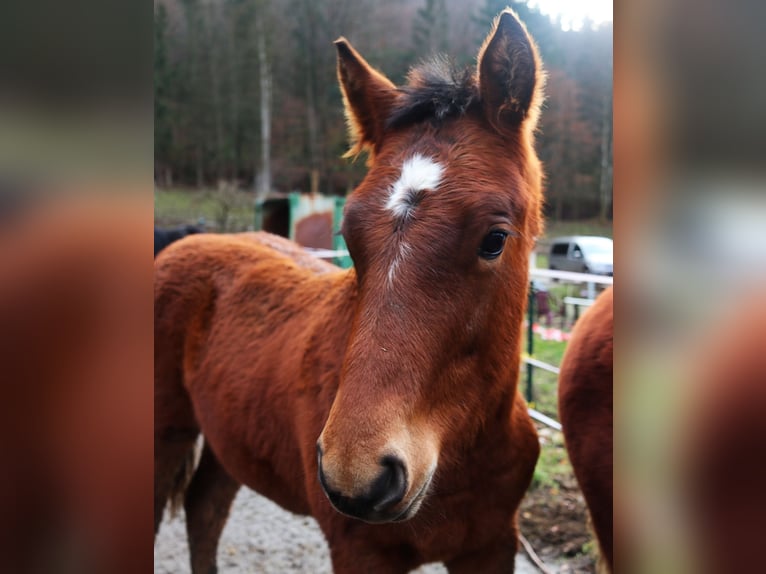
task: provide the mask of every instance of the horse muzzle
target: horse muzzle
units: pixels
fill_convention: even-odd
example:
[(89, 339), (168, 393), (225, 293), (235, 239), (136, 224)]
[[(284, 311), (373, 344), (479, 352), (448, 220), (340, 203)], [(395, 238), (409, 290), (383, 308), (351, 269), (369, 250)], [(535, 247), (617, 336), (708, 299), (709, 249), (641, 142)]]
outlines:
[(332, 477), (326, 475), (322, 462), (322, 450), (318, 445), (318, 478), (324, 492), (335, 509), (345, 515), (372, 523), (392, 522), (398, 520), (405, 520), (410, 517), (410, 503), (403, 508), (401, 504), (408, 490), (408, 472), (405, 464), (398, 456), (388, 455), (381, 458), (380, 463), (381, 470), (368, 486), (361, 489), (363, 493), (350, 496), (333, 487)]

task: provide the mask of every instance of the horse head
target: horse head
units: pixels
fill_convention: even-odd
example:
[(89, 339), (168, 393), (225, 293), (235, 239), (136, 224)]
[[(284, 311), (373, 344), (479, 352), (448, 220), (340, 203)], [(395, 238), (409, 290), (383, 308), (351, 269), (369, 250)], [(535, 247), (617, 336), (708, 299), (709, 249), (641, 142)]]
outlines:
[(540, 229), (541, 168), (532, 145), (542, 97), (543, 74), (537, 48), (524, 27), (509, 9), (500, 15), (479, 52), (475, 70), (456, 71), (444, 60), (435, 60), (411, 71), (406, 86), (399, 88), (372, 67), (342, 38), (337, 41), (338, 71), (352, 143), (351, 156), (367, 151), (369, 172), (347, 201), (342, 231), (354, 263), (357, 285), (353, 322), (335, 399), (317, 444), (319, 477), (323, 490), (338, 511), (369, 522), (403, 521), (416, 515), (438, 472), (458, 472), (446, 463), (461, 449), (467, 449), (490, 417), (506, 405), (506, 421), (518, 377), (521, 328), (528, 282), (528, 257)]

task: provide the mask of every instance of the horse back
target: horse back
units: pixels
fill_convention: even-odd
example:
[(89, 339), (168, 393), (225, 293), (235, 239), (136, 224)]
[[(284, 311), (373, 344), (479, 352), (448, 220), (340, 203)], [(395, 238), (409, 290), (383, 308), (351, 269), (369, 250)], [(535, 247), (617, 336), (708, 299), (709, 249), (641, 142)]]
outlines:
[(156, 259), (155, 272), (155, 403), (164, 406), (156, 409), (155, 425), (164, 426), (163, 417), (179, 418), (171, 398), (180, 396), (187, 397), (190, 414), (189, 424), (202, 429), (205, 438), (226, 470), (236, 479), (293, 511), (308, 512), (304, 504), (295, 505), (306, 495), (293, 485), (285, 492), (291, 476), (300, 476), (304, 457), (314, 457), (314, 444), (335, 391), (337, 372), (348, 324), (349, 296), (347, 287), (353, 283), (352, 275), (305, 253), (300, 247), (284, 239), (263, 232), (234, 235), (194, 235), (173, 244)]
[(216, 349), (221, 356), (210, 357), (221, 362), (238, 364), (238, 359), (228, 354), (246, 352), (255, 342), (262, 349), (250, 356), (265, 356), (271, 346), (275, 356), (279, 355), (280, 341), (294, 339), (317, 323), (332, 321), (338, 310), (328, 308), (328, 300), (338, 300), (337, 287), (347, 273), (306, 253), (297, 244), (267, 233), (259, 232), (230, 235), (193, 235), (175, 243), (160, 254), (155, 263), (155, 341), (155, 361), (162, 365), (167, 359), (182, 370), (187, 386), (200, 367), (206, 352), (212, 352), (211, 342), (223, 343), (222, 339), (229, 339), (231, 348)]
[(186, 323), (214, 299), (248, 283), (252, 290), (256, 288), (261, 299), (275, 293), (287, 296), (299, 287), (305, 290), (315, 276), (340, 271), (337, 267), (314, 257), (289, 240), (264, 232), (228, 235), (201, 234), (189, 236), (173, 244), (160, 254), (155, 263), (155, 317), (160, 328), (183, 331), (179, 323)]

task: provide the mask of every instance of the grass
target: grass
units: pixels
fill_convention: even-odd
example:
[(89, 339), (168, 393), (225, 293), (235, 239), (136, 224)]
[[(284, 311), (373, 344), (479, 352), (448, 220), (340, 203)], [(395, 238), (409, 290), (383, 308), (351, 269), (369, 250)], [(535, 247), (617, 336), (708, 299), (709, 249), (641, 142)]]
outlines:
[(154, 208), (155, 222), (159, 225), (167, 226), (185, 224), (196, 224), (204, 221), (206, 227), (212, 230), (223, 232), (243, 231), (251, 228), (254, 221), (253, 193), (230, 189), (218, 190), (186, 190), (176, 189), (162, 190), (156, 189), (154, 196)]
[[(538, 368), (533, 368), (533, 399), (529, 406), (553, 418), (558, 420), (557, 401), (557, 375)], [(533, 358), (557, 367), (561, 364), (561, 360), (566, 346), (566, 342), (546, 341), (535, 333), (533, 341)], [(520, 383), (522, 390), (526, 394), (527, 377), (525, 368), (522, 372)], [(526, 351), (526, 334), (523, 345)]]
[[(541, 446), (540, 455), (534, 470), (531, 483), (521, 507), (520, 516), (520, 527), (532, 545), (548, 563), (567, 564), (566, 571), (579, 572), (594, 572), (594, 564), (597, 558), (591, 532), (586, 525), (587, 521), (585, 505), (579, 490), (565, 446), (562, 433), (537, 422), (538, 434)], [(538, 369), (533, 369), (533, 385), (534, 401), (529, 405), (557, 420), (557, 375)], [(556, 366), (560, 365), (566, 346), (565, 342), (545, 341), (535, 333), (533, 357)], [(522, 377), (522, 385), (526, 385), (526, 371)]]
[[(569, 305), (565, 308), (563, 304), (565, 297), (578, 297), (583, 296), (581, 285), (569, 283), (551, 283), (547, 285), (548, 298), (551, 314), (551, 327), (561, 329), (566, 332), (570, 332), (575, 321), (573, 305)], [(558, 420), (557, 405), (557, 375), (538, 368), (533, 368), (533, 398), (531, 406), (550, 417)], [(560, 366), (567, 343), (561, 341), (545, 340), (538, 334), (534, 334), (532, 357), (556, 367)], [(522, 390), (526, 396), (527, 375), (524, 368), (520, 382)], [(523, 351), (527, 353), (527, 331), (525, 327), (523, 334)], [(536, 317), (535, 322), (544, 326), (548, 326), (544, 317)], [(584, 312), (581, 307), (580, 313)]]
[(559, 487), (561, 478), (571, 476), (573, 473), (566, 451), (564, 448), (563, 438), (560, 433), (551, 433), (550, 437), (544, 437), (544, 442), (533, 476), (532, 482), (530, 486), (531, 489), (541, 488), (550, 489), (555, 489)]

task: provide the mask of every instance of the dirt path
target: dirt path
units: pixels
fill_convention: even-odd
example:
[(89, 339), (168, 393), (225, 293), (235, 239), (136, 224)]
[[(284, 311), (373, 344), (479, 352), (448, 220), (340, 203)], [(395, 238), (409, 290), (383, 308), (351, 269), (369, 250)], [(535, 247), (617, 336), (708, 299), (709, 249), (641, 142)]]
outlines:
[[(219, 573), (224, 574), (282, 574), (287, 573), (332, 574), (327, 545), (317, 523), (311, 518), (290, 514), (268, 500), (243, 487), (236, 498), (231, 515), (223, 532), (219, 547), (218, 559)], [(183, 516), (181, 512), (173, 521), (166, 515), (155, 543), (154, 560), (154, 574), (189, 574), (190, 569)], [(526, 556), (519, 554), (516, 561), (516, 574), (539, 574), (538, 570), (527, 560)], [(446, 569), (441, 564), (430, 564), (416, 570), (416, 574), (446, 574)]]

